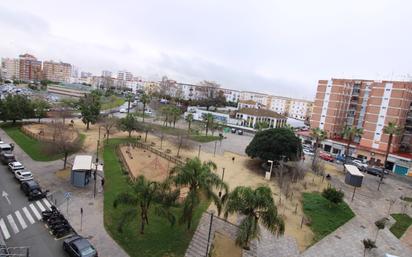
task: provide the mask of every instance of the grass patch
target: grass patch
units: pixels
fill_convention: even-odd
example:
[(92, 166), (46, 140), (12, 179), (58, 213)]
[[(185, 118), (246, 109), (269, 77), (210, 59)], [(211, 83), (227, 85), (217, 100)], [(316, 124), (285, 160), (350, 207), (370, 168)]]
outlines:
[(113, 96), (106, 97), (102, 97), (101, 100), (101, 109), (104, 110), (112, 109), (120, 106), (125, 103), (125, 99), (112, 95)]
[(219, 136), (215, 136), (209, 135), (208, 136), (204, 135), (191, 135), (190, 138), (191, 139), (198, 142), (205, 143), (219, 140), (220, 138)]
[(396, 214), (391, 214), (391, 215), (396, 221), (394, 225), (390, 228), (390, 230), (397, 238), (401, 238), (401, 237), (409, 227), (410, 226), (412, 225), (412, 218), (406, 214), (403, 214), (400, 213)]
[(49, 155), (44, 153), (43, 150), (44, 143), (40, 141), (28, 136), (21, 131), (19, 126), (6, 125), (1, 127), (23, 150), (27, 154), (35, 161), (52, 161), (57, 160), (63, 158), (63, 154), (57, 154)]
[(315, 235), (314, 238), (314, 243), (320, 240), (329, 234), (334, 231), (339, 227), (355, 216), (349, 206), (344, 202), (343, 202), (338, 205), (330, 207), (329, 201), (323, 197), (318, 193), (302, 193), (303, 199), (303, 210), (306, 216), (310, 218), (311, 222), (310, 226)]
[(400, 199), (404, 201), (411, 202), (412, 202), (412, 197), (401, 197)]
[[(118, 224), (123, 207), (113, 208), (113, 202), (117, 194), (129, 189), (128, 181), (128, 177), (123, 173), (121, 164), (116, 153), (116, 145), (128, 141), (128, 139), (110, 139), (108, 144), (105, 145), (103, 155), (105, 166), (105, 177), (104, 206), (104, 222), (106, 230), (109, 232), (113, 239), (117, 241), (130, 256), (163, 257), (167, 256), (172, 257), (183, 256), (188, 246), (202, 214), (207, 209), (209, 202), (203, 200), (200, 206), (196, 209), (194, 217), (193, 228), (191, 231), (187, 231), (184, 225), (177, 224), (172, 228), (166, 219), (157, 217), (152, 208), (149, 213), (149, 225), (146, 227), (144, 236), (139, 234), (139, 221), (137, 218), (128, 223), (123, 229), (122, 234), (118, 230)], [(173, 210), (177, 218), (182, 210), (177, 208)]]

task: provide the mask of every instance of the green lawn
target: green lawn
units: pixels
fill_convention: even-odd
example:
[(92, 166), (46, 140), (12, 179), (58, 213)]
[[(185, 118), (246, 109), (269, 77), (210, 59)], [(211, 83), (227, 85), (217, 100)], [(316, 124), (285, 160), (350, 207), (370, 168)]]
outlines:
[[(154, 124), (146, 123), (149, 124), (152, 130), (161, 131), (166, 134), (177, 136), (180, 135), (187, 133), (187, 131), (188, 130), (179, 128), (169, 127), (162, 126), (158, 124)], [(208, 136), (201, 134), (191, 134), (190, 137), (191, 140), (196, 141), (201, 143), (205, 143), (215, 141), (220, 139), (220, 137), (218, 136), (213, 136), (209, 134)]]
[[(63, 154), (56, 154), (52, 155), (44, 154), (42, 148), (44, 144), (42, 142), (28, 136), (21, 131), (19, 126), (4, 125), (2, 128), (28, 155), (35, 161), (51, 161), (63, 158)], [(84, 134), (83, 137), (84, 139)]]
[(314, 238), (314, 243), (320, 240), (329, 234), (334, 231), (339, 227), (355, 216), (349, 206), (344, 202), (343, 202), (336, 206), (330, 206), (329, 201), (323, 197), (318, 193), (303, 193), (303, 210), (306, 216), (310, 218), (311, 222), (310, 226), (315, 235)]
[(412, 218), (405, 214), (397, 213), (399, 214), (391, 214), (391, 215), (396, 221), (396, 222), (390, 229), (391, 232), (399, 239), (412, 224)]
[[(105, 177), (104, 206), (104, 221), (106, 229), (111, 235), (113, 239), (117, 241), (130, 256), (161, 257), (177, 257), (183, 256), (189, 244), (195, 230), (197, 226), (202, 213), (207, 209), (209, 202), (203, 201), (196, 211), (195, 214), (192, 231), (186, 231), (185, 226), (176, 224), (173, 228), (164, 218), (157, 217), (151, 209), (149, 216), (149, 224), (146, 228), (144, 236), (139, 234), (139, 224), (137, 218), (124, 227), (122, 234), (117, 230), (120, 215), (122, 211), (121, 207), (113, 209), (113, 202), (117, 194), (129, 189), (127, 175), (123, 174), (121, 165), (115, 151), (116, 145), (122, 142), (127, 142), (127, 139), (110, 139), (109, 144), (105, 146), (103, 155), (105, 166)], [(177, 217), (181, 210), (176, 208), (174, 211)]]
[(101, 109), (104, 110), (112, 109), (120, 106), (125, 103), (125, 99), (124, 99), (120, 97), (114, 96), (111, 96), (107, 97), (102, 97), (102, 100)]
[(412, 197), (401, 197), (401, 200), (409, 202), (412, 202)]

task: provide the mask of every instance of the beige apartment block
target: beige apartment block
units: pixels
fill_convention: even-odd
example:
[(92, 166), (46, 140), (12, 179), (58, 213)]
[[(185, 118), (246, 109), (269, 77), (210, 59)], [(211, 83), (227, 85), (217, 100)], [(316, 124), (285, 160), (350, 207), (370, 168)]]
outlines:
[(2, 58), (1, 63), (1, 68), (3, 69), (4, 73), (4, 77), (7, 79), (19, 79), (20, 74), (19, 73), (20, 67), (20, 63), (19, 59), (15, 58)]
[(43, 78), (54, 82), (62, 82), (67, 83), (71, 80), (70, 79), (72, 71), (72, 65), (68, 63), (49, 61), (44, 61), (43, 64)]
[(42, 62), (37, 60), (37, 58), (32, 55), (28, 54), (24, 54), (19, 56), (19, 79), (25, 81), (37, 81), (41, 80), (42, 76)]

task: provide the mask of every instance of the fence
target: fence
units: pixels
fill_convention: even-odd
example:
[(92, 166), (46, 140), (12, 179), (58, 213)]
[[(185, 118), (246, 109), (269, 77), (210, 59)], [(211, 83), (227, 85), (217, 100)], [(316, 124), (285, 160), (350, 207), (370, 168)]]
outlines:
[[(39, 141), (46, 142), (53, 142), (55, 141), (51, 138), (46, 137), (45, 135), (34, 133), (27, 128), (24, 125), (20, 127), (20, 130), (25, 134), (30, 137), (35, 139)], [(76, 138), (72, 141), (74, 142), (78, 140), (79, 139), (79, 135), (76, 131)], [(24, 124), (27, 125), (31, 125), (29, 124)]]

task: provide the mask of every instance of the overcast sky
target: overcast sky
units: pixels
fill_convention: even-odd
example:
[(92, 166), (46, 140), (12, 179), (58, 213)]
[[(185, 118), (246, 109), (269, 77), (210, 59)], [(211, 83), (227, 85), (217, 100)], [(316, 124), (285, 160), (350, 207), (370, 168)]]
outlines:
[(44, 1), (2, 0), (0, 4), (0, 57), (16, 57), (21, 53), (29, 52), (42, 60), (59, 60), (69, 62), (84, 70), (100, 75), (102, 70), (116, 71), (126, 69), (147, 79), (160, 79), (163, 74), (180, 82), (196, 83), (202, 80), (213, 80), (228, 88), (258, 91), (282, 95), (312, 99), (316, 90), (317, 80), (334, 77), (380, 79), (406, 79), (407, 74), (412, 72), (412, 1), (392, 0), (312, 0), (290, 1), (206, 0), (145, 0), (113, 1), (96, 0)]

